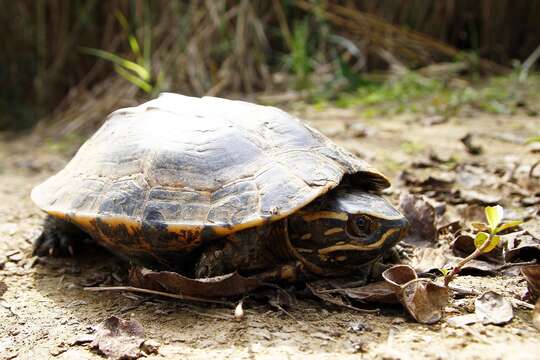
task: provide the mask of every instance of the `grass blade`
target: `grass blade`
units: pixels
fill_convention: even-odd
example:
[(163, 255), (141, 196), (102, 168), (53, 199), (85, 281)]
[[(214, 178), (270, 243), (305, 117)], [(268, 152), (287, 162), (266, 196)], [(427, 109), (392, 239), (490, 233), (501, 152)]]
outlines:
[(146, 82), (150, 80), (150, 75), (149, 71), (142, 66), (136, 63), (129, 60), (123, 58), (113, 53), (106, 51), (98, 49), (85, 47), (80, 47), (81, 51), (90, 55), (92, 55), (111, 62), (124, 68), (133, 71), (141, 79)]
[(117, 73), (125, 79), (141, 89), (147, 93), (152, 93), (153, 89), (152, 85), (146, 81), (134, 75), (121, 66), (115, 64), (114, 68)]

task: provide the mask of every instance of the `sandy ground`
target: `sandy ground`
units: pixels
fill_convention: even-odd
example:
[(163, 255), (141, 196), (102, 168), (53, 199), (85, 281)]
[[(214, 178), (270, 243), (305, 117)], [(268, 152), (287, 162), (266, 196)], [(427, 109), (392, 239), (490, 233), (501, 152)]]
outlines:
[[(299, 299), (298, 304), (284, 312), (259, 302), (247, 301), (245, 305), (245, 318), (239, 322), (234, 319), (233, 310), (226, 307), (184, 303), (117, 292), (91, 293), (81, 288), (96, 284), (116, 284), (123, 266), (108, 254), (90, 250), (74, 258), (38, 261), (31, 257), (31, 243), (40, 232), (43, 215), (32, 203), (28, 196), (32, 188), (64, 165), (68, 158), (25, 138), (5, 139), (0, 143), (0, 276), (8, 288), (0, 300), (0, 359), (96, 359), (101, 357), (82, 341), (92, 328), (111, 315), (136, 319), (144, 326), (146, 338), (155, 340), (160, 344), (159, 352), (147, 358), (186, 359), (282, 359), (354, 359), (540, 359), (540, 333), (531, 326), (531, 311), (519, 307), (512, 322), (504, 326), (474, 324), (465, 328), (455, 328), (442, 321), (435, 325), (416, 324), (400, 307), (382, 308), (380, 313), (370, 314), (330, 307), (310, 299)], [(468, 156), (458, 138), (471, 131), (486, 151), (482, 161), (500, 163), (510, 156), (532, 161), (538, 160), (540, 155), (530, 153), (525, 146), (491, 136), (494, 128), (505, 129), (517, 136), (531, 136), (540, 122), (539, 117), (479, 115), (473, 118), (458, 118), (439, 125), (427, 126), (413, 116), (382, 120), (378, 119), (360, 120), (354, 110), (331, 109), (318, 111), (307, 108), (298, 113), (340, 143), (395, 177), (410, 157), (419, 157), (431, 150), (464, 158)], [(517, 298), (526, 290), (522, 277), (482, 277), (462, 276), (455, 284), (481, 290), (494, 289)], [(455, 298), (446, 310), (446, 316), (463, 313), (471, 309), (473, 297)], [(351, 136), (360, 127), (368, 132), (368, 137)]]

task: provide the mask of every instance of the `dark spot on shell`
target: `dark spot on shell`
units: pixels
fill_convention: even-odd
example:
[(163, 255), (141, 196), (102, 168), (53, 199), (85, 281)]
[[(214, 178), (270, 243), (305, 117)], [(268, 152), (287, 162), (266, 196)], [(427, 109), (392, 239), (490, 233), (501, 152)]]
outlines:
[(96, 229), (95, 233), (101, 235), (97, 237), (101, 239), (112, 245), (118, 244), (122, 246), (129, 247), (137, 248), (137, 236), (130, 235), (127, 226), (124, 224), (120, 223), (116, 225), (111, 225), (99, 218), (95, 218), (97, 219), (91, 221), (92, 226)]
[(215, 232), (212, 228), (208, 226), (204, 226), (201, 232), (200, 236), (202, 241), (209, 239), (213, 239), (217, 237)]

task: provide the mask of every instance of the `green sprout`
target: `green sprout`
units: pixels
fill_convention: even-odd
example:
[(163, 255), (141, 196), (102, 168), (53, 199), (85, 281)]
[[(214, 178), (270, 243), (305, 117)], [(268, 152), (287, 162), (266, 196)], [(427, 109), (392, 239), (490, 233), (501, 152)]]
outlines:
[(499, 233), (503, 231), (520, 225), (523, 221), (512, 221), (501, 223), (504, 216), (504, 209), (499, 205), (495, 206), (489, 206), (485, 208), (485, 213), (487, 224), (483, 223), (475, 223), (471, 224), (474, 229), (478, 231), (474, 239), (475, 251), (465, 258), (460, 261), (452, 270), (442, 269), (441, 271), (444, 276), (444, 283), (447, 287), (449, 284), (461, 270), (466, 263), (474, 259), (484, 253), (488, 253), (498, 246), (501, 240)]

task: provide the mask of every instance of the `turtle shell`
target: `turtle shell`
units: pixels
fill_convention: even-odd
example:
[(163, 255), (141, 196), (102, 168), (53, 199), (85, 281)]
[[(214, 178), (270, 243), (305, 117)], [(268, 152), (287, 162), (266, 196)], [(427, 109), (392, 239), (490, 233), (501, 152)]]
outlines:
[(166, 93), (155, 99), (137, 106), (114, 111), (104, 124), (80, 149), (64, 169), (33, 189), (31, 198), (41, 209), (54, 216), (70, 220), (111, 247), (126, 252), (190, 250), (204, 241), (216, 238), (270, 221), (282, 219), (338, 185), (344, 176), (361, 189), (381, 190), (389, 185), (388, 180), (369, 165), (340, 148), (325, 136), (283, 111), (273, 107), (211, 97), (198, 98)]

